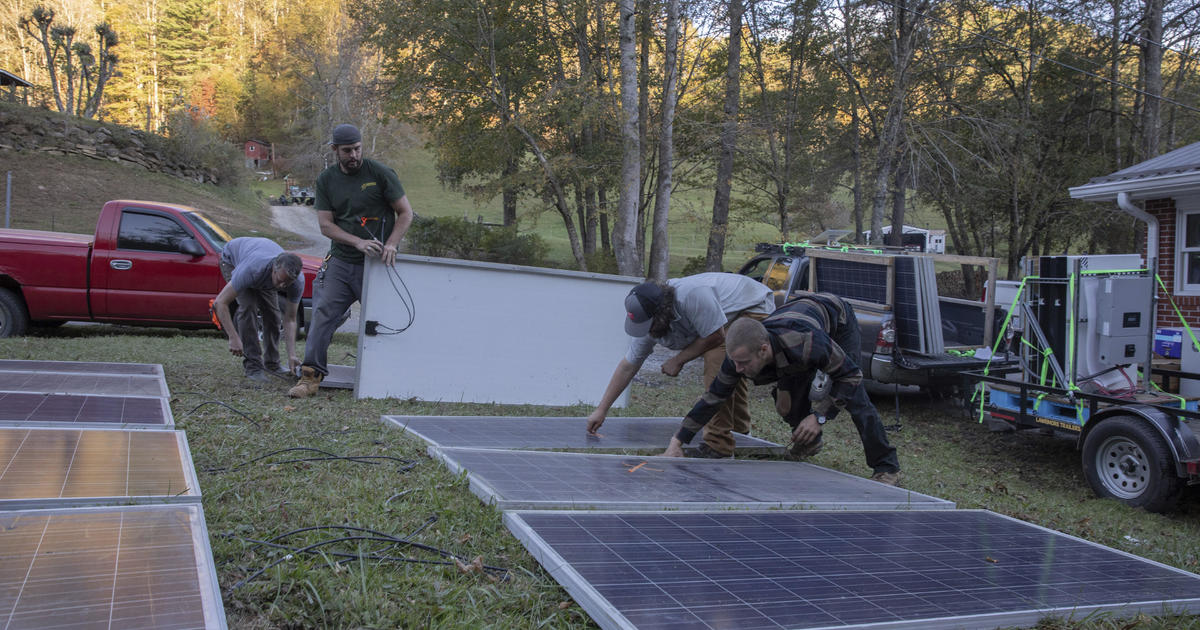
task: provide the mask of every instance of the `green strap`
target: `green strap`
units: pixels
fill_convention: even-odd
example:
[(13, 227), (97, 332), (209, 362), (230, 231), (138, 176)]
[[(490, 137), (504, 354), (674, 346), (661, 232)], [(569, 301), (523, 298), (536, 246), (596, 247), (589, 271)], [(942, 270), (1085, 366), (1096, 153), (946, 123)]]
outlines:
[[(999, 345), (1004, 339), (1015, 309), (1026, 286), (1026, 281), (1031, 278), (1024, 278), (1021, 282), (1013, 298), (992, 348), (983, 370), (985, 376), (990, 375), (990, 365), (997, 352)], [(984, 400), (987, 386), (985, 381), (979, 381), (976, 392), (979, 397), (979, 423), (983, 423), (985, 414)]]
[(1188, 323), (1174, 301), (1172, 296), (1159, 276), (1155, 274), (1156, 279), (1163, 292), (1167, 297), (1174, 311), (1179, 318), (1184, 328), (1187, 332), (1195, 349), (1200, 353), (1200, 344)]
[(1151, 378), (1150, 382), (1154, 389), (1163, 394), (1170, 397), (1175, 398), (1179, 401), (1181, 410), (1186, 410), (1186, 399), (1180, 396), (1171, 393), (1164, 390), (1155, 382)]
[(985, 410), (984, 403), (986, 388), (986, 382), (980, 381), (976, 389), (976, 394), (979, 398), (979, 417), (978, 421), (981, 425), (984, 420)]
[(1071, 307), (1072, 311), (1069, 315), (1067, 358), (1070, 364), (1065, 371), (1068, 382), (1068, 389), (1072, 389), (1075, 385), (1076, 335), (1076, 311), (1078, 306), (1075, 302), (1076, 298), (1075, 287), (1076, 281), (1076, 277), (1073, 272), (1069, 277), (1068, 292), (1068, 303)]
[[(1081, 427), (1086, 423), (1083, 414), (1084, 405), (1082, 399), (1076, 399), (1074, 404), (1076, 411), (1077, 420)], [(1068, 388), (1072, 393), (1083, 391), (1073, 383)]]
[(990, 364), (996, 353), (1000, 344), (1003, 340), (1008, 327), (1011, 321), (1014, 312), (1026, 285), (1026, 281), (1030, 279), (1037, 279), (1035, 275), (1022, 280), (1016, 292), (991, 350), (991, 354), (985, 364), (984, 371), (985, 375), (989, 374)]

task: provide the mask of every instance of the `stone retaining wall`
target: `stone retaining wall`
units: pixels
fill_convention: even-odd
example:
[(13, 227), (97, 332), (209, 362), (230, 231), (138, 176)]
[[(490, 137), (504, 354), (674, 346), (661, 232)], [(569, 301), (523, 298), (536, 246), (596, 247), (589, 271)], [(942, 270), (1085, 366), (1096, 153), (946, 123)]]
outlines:
[(23, 109), (19, 114), (7, 108), (0, 108), (0, 150), (17, 150), (79, 155), (123, 164), (140, 166), (149, 171), (165, 173), (199, 183), (219, 183), (214, 173), (174, 159), (164, 150), (167, 141), (162, 137), (119, 125), (78, 118), (70, 118), (45, 110)]

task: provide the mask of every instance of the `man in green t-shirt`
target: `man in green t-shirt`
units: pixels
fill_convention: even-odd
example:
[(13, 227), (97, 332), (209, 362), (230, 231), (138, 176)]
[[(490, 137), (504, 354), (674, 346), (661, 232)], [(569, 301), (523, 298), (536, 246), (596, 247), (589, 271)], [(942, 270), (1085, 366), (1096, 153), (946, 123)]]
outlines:
[(327, 350), (342, 315), (354, 302), (361, 300), (364, 260), (366, 256), (379, 256), (384, 264), (393, 265), (399, 244), (411, 224), (413, 212), (394, 170), (376, 161), (363, 158), (361, 133), (354, 125), (342, 124), (334, 128), (331, 143), (337, 162), (317, 176), (315, 204), (321, 232), (332, 241), (329, 258), (317, 278), (312, 322), (307, 339), (300, 381), (288, 391), (290, 397), (302, 398), (316, 394), (320, 381), (328, 374)]

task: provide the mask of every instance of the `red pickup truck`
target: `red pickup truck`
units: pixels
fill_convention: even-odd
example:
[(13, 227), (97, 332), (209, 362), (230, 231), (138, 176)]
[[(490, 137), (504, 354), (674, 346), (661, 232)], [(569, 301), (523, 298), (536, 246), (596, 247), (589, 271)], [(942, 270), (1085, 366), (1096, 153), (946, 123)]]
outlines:
[[(133, 325), (190, 328), (214, 327), (209, 304), (225, 284), (219, 269), (219, 256), (231, 236), (197, 210), (183, 205), (117, 199), (102, 206), (94, 236), (31, 230), (0, 230), (0, 337), (23, 335), (29, 324), (51, 325), (68, 321), (90, 321)], [(311, 256), (302, 256), (306, 281), (300, 318), (311, 306), (312, 284), (322, 260)]]

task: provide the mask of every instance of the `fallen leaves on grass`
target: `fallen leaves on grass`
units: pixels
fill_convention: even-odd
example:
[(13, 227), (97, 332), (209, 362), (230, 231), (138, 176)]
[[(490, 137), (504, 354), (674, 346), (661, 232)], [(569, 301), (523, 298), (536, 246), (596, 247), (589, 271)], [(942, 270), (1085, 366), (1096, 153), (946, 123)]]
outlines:
[(464, 563), (456, 558), (455, 560), (455, 564), (459, 572), (465, 574), (469, 574), (476, 573), (483, 574), (484, 572), (482, 556), (476, 556), (469, 564)]
[(464, 563), (456, 558), (454, 559), (455, 565), (458, 571), (463, 574), (476, 574), (481, 575), (490, 581), (495, 582), (499, 581), (498, 577), (486, 571), (482, 560), (482, 556), (477, 556), (469, 563)]

